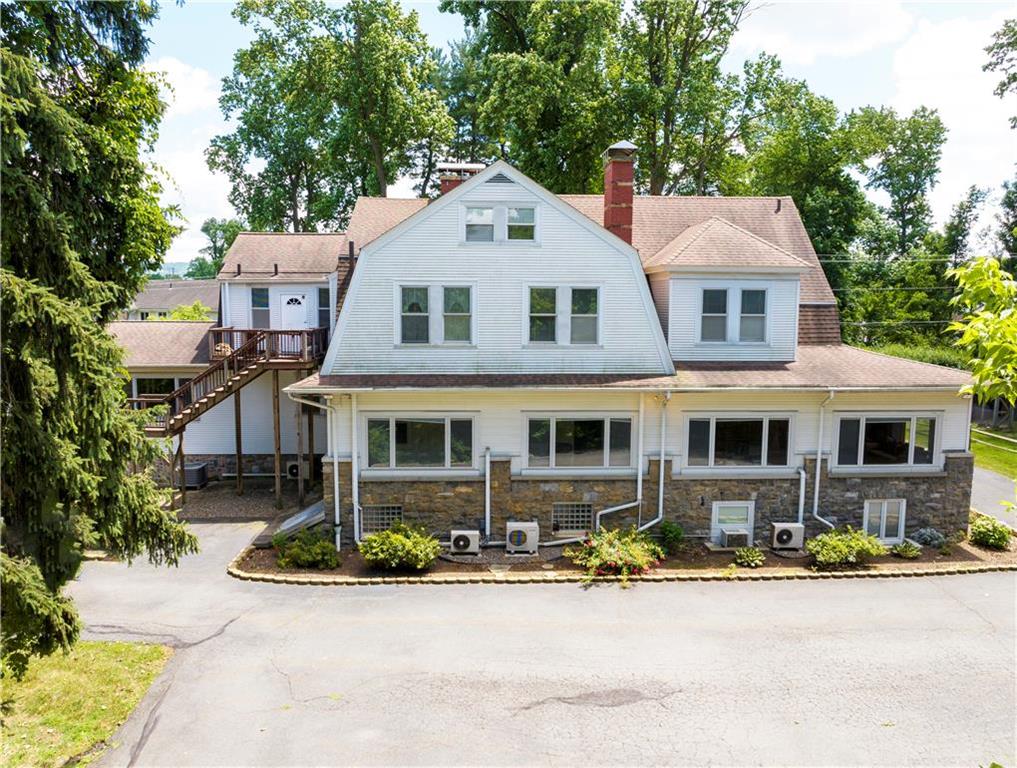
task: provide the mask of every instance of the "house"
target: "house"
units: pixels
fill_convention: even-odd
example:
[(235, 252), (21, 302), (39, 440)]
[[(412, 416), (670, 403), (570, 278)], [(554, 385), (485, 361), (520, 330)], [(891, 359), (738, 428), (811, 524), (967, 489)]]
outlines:
[(973, 467), (968, 447), (969, 401), (957, 393), (967, 374), (856, 349), (841, 343), (835, 299), (791, 198), (633, 197), (633, 146), (623, 142), (606, 151), (604, 195), (554, 195), (502, 161), (463, 180), (446, 180), (435, 202), (360, 198), (345, 236), (356, 263), (321, 370), (285, 388), (290, 397), (328, 415), (327, 456), (322, 460), (326, 506), (336, 523), (337, 542), (351, 542), (400, 518), (446, 537), (453, 528), (478, 529), (492, 541), (504, 541), (508, 521), (537, 521), (542, 542), (570, 540), (599, 524), (652, 526), (664, 518), (680, 523), (688, 533), (720, 541), (728, 531), (768, 540), (772, 522), (801, 522), (814, 534), (832, 525), (852, 524), (893, 542), (928, 524), (947, 532), (966, 527)]
[(289, 461), (304, 478), (303, 456), (319, 457), (327, 513), (335, 522), (337, 544), (353, 542), (398, 520), (422, 525), (446, 539), (451, 529), (476, 529), (492, 543), (505, 541), (508, 521), (536, 521), (542, 543), (566, 541), (600, 525), (652, 527), (664, 519), (681, 523), (687, 534), (721, 541), (730, 533), (768, 541), (771, 523), (801, 523), (813, 535), (831, 525), (852, 524), (893, 542), (928, 524), (949, 532), (967, 524), (972, 468), (968, 445), (969, 401), (957, 391), (968, 379), (963, 372), (876, 354), (841, 344), (836, 301), (791, 198), (647, 197), (632, 195), (633, 146), (623, 142), (606, 151), (604, 195), (554, 195), (503, 161), (442, 179), (442, 195), (434, 201), (360, 197), (344, 234), (245, 234), (238, 237), (219, 276), (223, 325), (204, 329), (205, 350), (143, 371), (144, 360), (172, 341), (142, 334), (135, 343), (149, 351), (128, 359), (136, 378), (180, 372), (183, 358), (205, 367), (170, 398), (170, 415), (151, 432), (177, 436), (177, 459), (207, 458), (223, 475), (270, 469), (277, 477)]
[(218, 320), (220, 288), (217, 280), (207, 280), (150, 280), (145, 287), (135, 298), (130, 308), (123, 312), (121, 319), (131, 321), (167, 317), (173, 309), (182, 306), (191, 305), (198, 301), (210, 309), (208, 321)]

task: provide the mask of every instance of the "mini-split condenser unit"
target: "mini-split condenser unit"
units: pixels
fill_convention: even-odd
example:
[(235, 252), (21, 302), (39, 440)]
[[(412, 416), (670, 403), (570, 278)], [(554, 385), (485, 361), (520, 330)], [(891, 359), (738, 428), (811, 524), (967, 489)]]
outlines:
[(450, 535), (450, 552), (453, 554), (480, 554), (480, 532), (477, 530), (451, 530)]
[(775, 522), (771, 524), (771, 547), (774, 549), (801, 549), (804, 544), (804, 536), (805, 532), (804, 525), (800, 523), (791, 523)]
[[(294, 480), (298, 479), (298, 468), (300, 463), (296, 461), (288, 461), (286, 467), (286, 473), (287, 477)], [(306, 460), (303, 464), (302, 473), (305, 480), (310, 478), (310, 464)]]
[(539, 524), (535, 522), (508, 522), (506, 529), (506, 552), (512, 554), (537, 554), (539, 539)]
[(724, 548), (746, 547), (751, 545), (751, 537), (748, 531), (742, 530), (721, 530), (721, 543)]

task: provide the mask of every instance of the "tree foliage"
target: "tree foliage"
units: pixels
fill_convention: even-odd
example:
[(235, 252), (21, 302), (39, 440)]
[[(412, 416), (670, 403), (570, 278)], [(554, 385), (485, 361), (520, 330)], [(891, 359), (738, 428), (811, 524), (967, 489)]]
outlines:
[(1012, 273), (1017, 270), (1017, 177), (1013, 180), (1004, 182), (1002, 186), (1003, 192), (998, 213), (996, 219), (997, 226), (995, 232), (1001, 251), (1001, 259), (1003, 267)]
[(191, 304), (186, 304), (175, 307), (165, 316), (157, 316), (153, 315), (148, 318), (149, 321), (208, 321), (213, 315), (213, 309), (203, 304), (199, 299)]
[(244, 223), (235, 218), (228, 219), (211, 217), (204, 221), (200, 230), (208, 240), (208, 244), (199, 251), (204, 255), (193, 259), (189, 264), (184, 276), (189, 279), (214, 279), (221, 269), (227, 252), (240, 232), (244, 230)]
[[(1003, 76), (994, 90), (994, 94), (1001, 98), (1005, 98), (1007, 94), (1017, 94), (1017, 19), (1006, 19), (1002, 26), (993, 36), (993, 41), (985, 50), (989, 57), (988, 62), (983, 66), (983, 70), (997, 72)], [(1009, 119), (1012, 128), (1017, 128), (1017, 114)]]
[(94, 542), (129, 560), (146, 552), (153, 563), (172, 562), (196, 547), (196, 541), (163, 505), (164, 497), (147, 471), (132, 473), (131, 468), (149, 466), (161, 453), (161, 446), (144, 438), (140, 414), (125, 410), (123, 352), (103, 326), (130, 302), (148, 273), (159, 265), (176, 231), (171, 213), (158, 205), (159, 184), (139, 154), (152, 146), (162, 110), (156, 78), (139, 70), (147, 45), (143, 29), (155, 12), (149, 3), (3, 4), (2, 17), (2, 194), (2, 373), (2, 499), (4, 508), (2, 637), (5, 669), (18, 675), (30, 656), (67, 646), (78, 634), (74, 610), (60, 589), (78, 570), (84, 545)]

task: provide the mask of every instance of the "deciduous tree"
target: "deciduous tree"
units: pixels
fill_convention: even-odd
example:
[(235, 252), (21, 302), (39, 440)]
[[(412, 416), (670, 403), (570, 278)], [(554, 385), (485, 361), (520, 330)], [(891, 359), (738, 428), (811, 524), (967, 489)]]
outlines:
[[(1009, 94), (1013, 93), (1017, 94), (1017, 19), (1006, 19), (1002, 26), (993, 36), (993, 41), (985, 50), (989, 55), (989, 61), (983, 66), (983, 70), (997, 72), (1003, 76), (994, 90), (995, 95), (1004, 98)], [(1017, 128), (1017, 114), (1009, 119), (1012, 128)]]

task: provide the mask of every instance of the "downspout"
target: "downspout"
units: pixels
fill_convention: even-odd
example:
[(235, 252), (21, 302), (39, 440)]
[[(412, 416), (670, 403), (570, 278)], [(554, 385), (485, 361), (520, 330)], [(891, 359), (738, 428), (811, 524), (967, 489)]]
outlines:
[(484, 530), (485, 538), (490, 538), (491, 534), (491, 458), (490, 447), (485, 447), (485, 489)]
[(644, 420), (644, 393), (640, 392), (638, 398), (638, 423), (637, 446), (637, 470), (636, 501), (639, 505), (638, 514), (638, 519), (641, 524), (643, 493), (643, 477), (642, 473), (644, 441), (643, 442)]
[(800, 467), (798, 471), (800, 480), (799, 493), (798, 515), (797, 524), (804, 524), (805, 502), (807, 475), (806, 471), (804, 467)]
[(658, 510), (657, 515), (654, 519), (639, 527), (638, 530), (643, 531), (657, 524), (663, 520), (664, 514), (664, 489), (665, 469), (666, 443), (666, 409), (671, 397), (671, 391), (665, 391), (663, 395), (661, 410), (661, 419), (659, 465), (658, 492)]
[(359, 494), (359, 448), (357, 418), (357, 395), (354, 391), (351, 395), (351, 451), (352, 459), (351, 463), (352, 477), (351, 486), (353, 531), (355, 543), (359, 544), (361, 537)]
[(831, 522), (819, 515), (819, 501), (821, 474), (823, 440), (825, 413), (825, 406), (835, 398), (835, 390), (831, 388), (828, 392), (828, 395), (820, 405), (818, 410), (819, 422), (818, 428), (814, 488), (814, 495), (812, 513), (813, 517), (831, 529), (837, 527)]
[(331, 458), (333, 470), (333, 480), (334, 538), (336, 550), (341, 551), (341, 529), (339, 468), (338, 445), (338, 410), (333, 407), (333, 395), (325, 395), (326, 405), (299, 397), (287, 392), (287, 396), (295, 402), (312, 406), (325, 411), (326, 424), (327, 453)]

